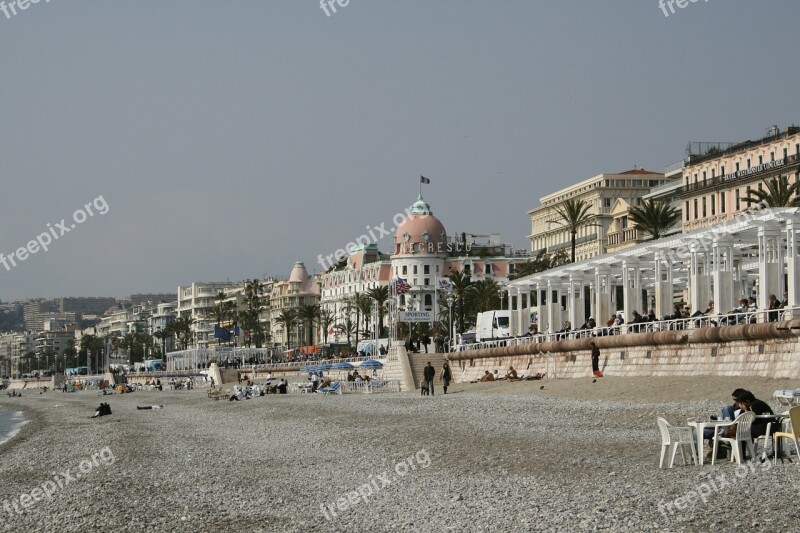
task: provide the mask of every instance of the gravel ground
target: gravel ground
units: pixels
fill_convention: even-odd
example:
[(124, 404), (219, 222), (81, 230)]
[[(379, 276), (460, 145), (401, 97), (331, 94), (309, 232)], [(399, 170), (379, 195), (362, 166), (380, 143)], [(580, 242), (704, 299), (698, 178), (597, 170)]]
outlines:
[[(753, 527), (790, 531), (800, 518), (795, 500), (800, 471), (798, 464), (738, 467), (728, 464), (658, 470), (659, 438), (654, 418), (662, 414), (674, 423), (685, 423), (686, 417), (717, 413), (735, 386), (748, 386), (761, 398), (769, 399), (773, 390), (794, 387), (786, 382), (756, 378), (642, 378), (610, 379), (456, 385), (448, 395), (428, 398), (409, 393), (395, 394), (324, 396), (301, 394), (263, 397), (244, 402), (211, 401), (203, 391), (144, 392), (100, 398), (92, 392), (31, 394), (15, 399), (3, 397), (0, 405), (23, 410), (31, 421), (14, 439), (0, 447), (0, 527), (7, 531), (90, 531), (116, 529), (150, 531), (522, 531), (526, 530), (699, 531)], [(88, 420), (100, 400), (110, 403), (114, 415)], [(162, 411), (137, 411), (136, 405), (165, 404)], [(699, 490), (704, 498), (675, 500)]]

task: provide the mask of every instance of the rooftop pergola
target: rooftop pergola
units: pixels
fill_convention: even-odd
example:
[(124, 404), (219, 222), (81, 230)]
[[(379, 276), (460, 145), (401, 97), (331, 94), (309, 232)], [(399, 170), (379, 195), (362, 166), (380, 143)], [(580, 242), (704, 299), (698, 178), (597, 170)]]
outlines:
[(800, 302), (800, 288), (798, 284), (798, 250), (797, 233), (800, 228), (800, 208), (763, 208), (740, 214), (735, 218), (711, 227), (640, 244), (624, 250), (569, 264), (512, 281), (508, 286), (509, 309), (518, 310), (512, 322), (515, 335), (528, 331), (523, 311), (530, 306), (532, 292), (538, 294), (534, 308), (538, 310), (539, 332), (560, 330), (564, 321), (569, 320), (575, 328), (591, 316), (600, 324), (620, 310), (628, 322), (634, 310), (643, 314), (652, 308), (659, 319), (672, 313), (675, 302), (686, 302), (693, 312), (705, 310), (710, 300), (714, 300), (715, 312), (724, 313), (732, 310), (740, 298), (755, 296), (759, 310), (768, 309), (770, 293), (782, 301), (784, 292), (788, 293), (787, 307), (796, 307)]

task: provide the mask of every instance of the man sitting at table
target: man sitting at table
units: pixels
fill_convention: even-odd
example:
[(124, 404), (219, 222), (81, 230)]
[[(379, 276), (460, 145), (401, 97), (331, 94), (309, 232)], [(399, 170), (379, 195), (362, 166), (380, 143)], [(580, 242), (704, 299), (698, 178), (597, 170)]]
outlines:
[[(756, 398), (749, 390), (738, 388), (732, 392), (733, 404), (723, 407), (722, 412), (722, 419), (734, 420), (742, 413), (748, 411), (752, 411), (757, 415), (773, 415), (774, 413), (768, 404)], [(766, 429), (767, 425), (771, 420), (767, 418), (756, 418), (751, 425), (751, 437), (753, 440), (766, 434)], [(714, 438), (716, 428), (705, 428), (703, 435), (704, 439), (710, 440)]]

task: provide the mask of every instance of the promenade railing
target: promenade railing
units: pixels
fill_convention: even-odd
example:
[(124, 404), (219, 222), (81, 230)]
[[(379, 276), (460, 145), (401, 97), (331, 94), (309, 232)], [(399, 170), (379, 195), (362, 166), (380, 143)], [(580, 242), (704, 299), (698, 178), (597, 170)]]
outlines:
[(748, 324), (765, 323), (779, 321), (792, 317), (800, 317), (800, 307), (769, 310), (757, 310), (693, 316), (677, 319), (667, 319), (651, 321), (646, 320), (609, 326), (605, 325), (589, 329), (583, 329), (528, 335), (498, 339), (466, 344), (452, 347), (451, 352), (473, 351), (503, 347), (543, 343), (592, 337), (599, 337), (632, 333), (642, 333), (664, 331), (674, 331)]

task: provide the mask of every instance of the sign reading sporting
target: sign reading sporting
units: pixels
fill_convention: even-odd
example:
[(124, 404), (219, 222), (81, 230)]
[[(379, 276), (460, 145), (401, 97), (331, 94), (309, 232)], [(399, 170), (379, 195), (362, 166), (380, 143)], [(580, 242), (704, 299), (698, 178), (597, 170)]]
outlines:
[(399, 312), (399, 321), (404, 322), (433, 322), (433, 311), (409, 311), (405, 312)]

